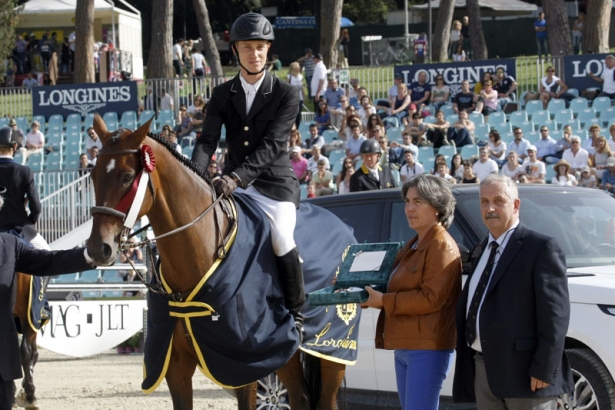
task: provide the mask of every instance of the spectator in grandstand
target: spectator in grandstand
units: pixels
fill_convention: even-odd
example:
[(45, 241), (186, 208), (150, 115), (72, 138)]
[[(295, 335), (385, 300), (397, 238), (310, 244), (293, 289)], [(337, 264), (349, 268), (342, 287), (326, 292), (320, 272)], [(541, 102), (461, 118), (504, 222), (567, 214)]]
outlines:
[(443, 112), (439, 110), (435, 115), (436, 121), (433, 123), (427, 123), (425, 124), (428, 130), (427, 135), (428, 140), (432, 142), (435, 148), (439, 148), (444, 145), (450, 145), (451, 143), (447, 138), (447, 133), (450, 126), (450, 122), (445, 119)]
[(321, 135), (326, 130), (330, 129), (331, 123), (331, 116), (330, 112), (328, 108), (328, 104), (322, 99), (318, 104), (317, 111), (315, 117), (315, 121), (318, 128), (318, 134)]
[(461, 31), (463, 46), (465, 52), (468, 59), (472, 59), (472, 50), (470, 38), (470, 28), (469, 30), (470, 24), (468, 15), (462, 18), (462, 26)]
[(328, 158), (321, 154), (321, 148), (317, 145), (313, 145), (310, 150), (311, 154), (310, 158), (308, 160), (308, 169), (310, 173), (314, 173), (317, 170), (319, 161), (324, 161), (326, 165), (325, 169), (329, 170), (330, 166)]
[(178, 117), (176, 121), (176, 125), (174, 131), (177, 137), (181, 139), (185, 136), (189, 135), (192, 131), (192, 117), (188, 114), (186, 105), (181, 105), (180, 108)]
[(349, 98), (344, 94), (339, 100), (338, 105), (334, 107), (330, 106), (329, 109), (331, 120), (332, 125), (335, 129), (340, 130), (346, 113), (346, 109), (349, 105)]
[(455, 154), (451, 159), (451, 165), (449, 169), (450, 175), (455, 178), (456, 182), (460, 183), (463, 178), (464, 170), (463, 160), (460, 154)]
[(493, 89), (497, 91), (498, 95), (498, 103), (502, 111), (506, 104), (513, 101), (513, 95), (517, 88), (517, 83), (515, 79), (511, 76), (506, 73), (503, 68), (498, 68), (496, 71), (496, 79), (494, 84)]
[(338, 107), (340, 103), (340, 99), (345, 96), (345, 92), (343, 88), (339, 87), (337, 79), (331, 77), (328, 82), (328, 88), (324, 92), (324, 99), (329, 107), (332, 108)]
[(608, 139), (608, 143), (612, 153), (613, 151), (615, 154), (615, 124), (612, 124), (609, 129), (610, 135), (611, 133), (611, 137), (612, 138)]
[(615, 98), (615, 55), (607, 55), (605, 59), (605, 65), (603, 68), (601, 76), (599, 77), (589, 71), (588, 72), (589, 77), (603, 84), (602, 92), (597, 96), (606, 96), (612, 99)]
[(506, 152), (507, 146), (505, 142), (501, 140), (501, 134), (496, 130), (494, 129), (489, 132), (488, 138), (489, 138), (488, 146), (487, 144), (490, 159), (494, 160), (500, 168), (506, 161)]
[(476, 111), (478, 113), (482, 113), (486, 120), (490, 114), (497, 111), (497, 107), (498, 93), (492, 87), (492, 81), (486, 81), (483, 86), (484, 88), (480, 91)]
[(574, 96), (566, 92), (568, 87), (560, 78), (555, 75), (555, 69), (550, 65), (546, 70), (547, 75), (540, 80), (540, 94), (539, 98), (543, 104), (543, 109), (547, 110), (548, 102), (552, 99), (564, 99), (568, 106), (568, 102), (574, 98)]
[(427, 73), (424, 69), (418, 72), (418, 81), (412, 82), (409, 87), (411, 94), (411, 100), (417, 107), (418, 112), (422, 112), (424, 107), (430, 99), (431, 93), (431, 87), (427, 80)]
[(615, 193), (615, 157), (610, 157), (607, 161), (606, 166), (608, 170), (603, 173), (602, 179), (599, 184), (599, 188), (606, 190), (611, 193)]
[(443, 105), (447, 104), (449, 100), (450, 92), (449, 86), (444, 83), (444, 77), (440, 74), (438, 74), (435, 79), (436, 85), (432, 87), (431, 91), (430, 100), (430, 104), (434, 106), (436, 110), (440, 110)]
[(494, 78), (491, 72), (488, 71), (484, 73), (483, 72), (483, 76), (480, 82), (477, 83), (474, 88), (474, 93), (478, 95), (483, 90), (485, 82), (489, 81), (493, 82)]
[(544, 162), (537, 160), (537, 147), (531, 144), (527, 151), (528, 156), (521, 165), (524, 171), (528, 176), (529, 181), (532, 183), (545, 183), (546, 168)]
[(539, 60), (542, 61), (542, 55), (544, 55), (546, 59), (549, 53), (547, 24), (544, 12), (540, 11), (538, 15), (538, 19), (534, 22), (534, 28), (536, 35), (537, 48), (538, 56)]
[(501, 173), (502, 175), (507, 176), (517, 182), (519, 174), (523, 173), (523, 167), (519, 164), (519, 160), (518, 155), (516, 151), (509, 151), (507, 155), (507, 159), (506, 163), (502, 166)]
[(93, 166), (95, 166), (97, 161), (99, 151), (98, 147), (95, 146), (91, 148), (90, 152), (90, 156), (89, 163)]
[(187, 112), (188, 114), (193, 115), (197, 112), (202, 110), (205, 104), (204, 103), (204, 99), (202, 95), (196, 95), (194, 98), (193, 102), (194, 103), (189, 106), (188, 105)]
[(589, 161), (592, 166), (594, 173), (598, 179), (602, 179), (602, 176), (605, 171), (607, 160), (614, 155), (611, 151), (606, 139), (603, 135), (596, 138), (596, 145), (594, 153), (589, 155), (590, 160)]
[(463, 177), (460, 182), (461, 183), (465, 184), (472, 183), (480, 183), (480, 179), (475, 174), (473, 169), (473, 165), (471, 161), (464, 161), (462, 166), (463, 168)]
[(404, 79), (402, 73), (397, 73), (394, 77), (394, 85), (389, 88), (387, 96), (387, 100), (378, 100), (376, 103), (376, 109), (386, 111), (382, 115), (383, 117), (387, 115), (390, 107), (394, 106), (394, 101), (398, 94), (398, 87), (400, 84), (404, 84)]
[(411, 151), (416, 159), (418, 156), (418, 147), (412, 143), (412, 136), (409, 130), (404, 130), (402, 133), (402, 143), (395, 141), (391, 141), (390, 145), (391, 149), (397, 150), (397, 155), (403, 157), (403, 153), (407, 151)]
[(197, 138), (200, 136), (202, 129), (203, 124), (207, 109), (207, 104), (203, 104), (202, 109), (197, 109), (193, 115), (192, 113), (192, 118), (191, 122), (192, 126), (192, 132), (195, 133)]
[(574, 23), (571, 31), (574, 51), (575, 55), (580, 53), (581, 48), (582, 44), (583, 34), (585, 22), (585, 15), (583, 12), (579, 12), (577, 19)]
[(411, 177), (415, 175), (425, 173), (424, 166), (415, 160), (415, 154), (410, 150), (404, 150), (404, 156), (405, 164), (401, 166), (400, 171), (400, 177), (402, 182)]
[(467, 111), (461, 110), (458, 115), (460, 119), (451, 125), (447, 132), (447, 136), (448, 140), (453, 142), (458, 147), (462, 147), (465, 145), (474, 144), (473, 135), (475, 128), (474, 123), (469, 119)]
[(476, 97), (474, 93), (470, 91), (470, 86), (468, 80), (463, 80), (461, 84), (461, 91), (454, 96), (453, 101), (453, 109), (455, 113), (459, 113), (460, 111), (473, 112), (476, 107), (475, 97)]
[(300, 184), (308, 183), (310, 174), (308, 167), (308, 161), (301, 155), (302, 149), (298, 146), (292, 147), (290, 164)]
[(590, 155), (594, 154), (595, 150), (597, 146), (598, 137), (600, 137), (600, 133), (601, 131), (600, 126), (596, 124), (592, 124), (589, 128), (589, 137), (583, 142), (582, 146)]
[(351, 166), (346, 168), (340, 172), (340, 174), (344, 173), (344, 176), (340, 182), (338, 186), (338, 194), (345, 194), (350, 192), (350, 180), (352, 176), (355, 172), (354, 166), (352, 166), (352, 161), (350, 161)]
[(428, 141), (425, 135), (428, 129), (427, 124), (423, 123), (423, 119), (420, 113), (417, 112), (412, 115), (412, 123), (409, 124), (406, 130), (412, 137), (412, 143), (420, 147), (420, 146), (429, 145), (433, 145), (432, 141)]
[(462, 37), (461, 33), (462, 25), (460, 21), (455, 20), (452, 22), (452, 26), (449, 43), (449, 48), (448, 57), (452, 57), (456, 48), (461, 45), (462, 47)]
[(584, 149), (580, 147), (581, 141), (579, 136), (573, 135), (570, 139), (571, 144), (571, 148), (564, 151), (562, 158), (568, 162), (571, 166), (574, 172), (577, 173), (581, 171), (585, 167), (589, 166), (589, 153)]
[(40, 130), (40, 123), (37, 121), (33, 121), (31, 125), (31, 130), (27, 134), (25, 140), (25, 147), (20, 148), (19, 151), (22, 156), (22, 164), (25, 164), (27, 159), (30, 155), (37, 154), (42, 154), (44, 146), (45, 138), (43, 134)]
[(555, 156), (559, 159), (561, 159), (564, 151), (567, 149), (571, 148), (571, 143), (570, 138), (572, 135), (572, 127), (569, 125), (565, 125), (562, 130), (562, 136), (557, 142), (557, 150)]
[(17, 144), (17, 149), (18, 149), (22, 148), (25, 138), (23, 131), (19, 128), (17, 123), (15, 119), (11, 118), (8, 124), (12, 131), (11, 134), (12, 142), (18, 143)]
[(326, 89), (327, 70), (325, 65), (321, 54), (317, 53), (314, 57), (314, 61), (315, 65), (312, 78), (311, 79), (310, 91), (316, 108), (318, 108), (318, 103), (321, 97), (324, 93)]
[(347, 93), (347, 95), (350, 101), (352, 101), (353, 97), (358, 103), (358, 91), (360, 87), (359, 83), (359, 79), (355, 78), (351, 78), (353, 79), (350, 79), (350, 86), (351, 86)]
[(93, 166), (89, 163), (88, 156), (87, 154), (83, 153), (81, 153), (79, 159), (79, 176), (81, 176), (86, 175)]
[(309, 128), (310, 136), (305, 141), (305, 145), (306, 149), (311, 150), (312, 146), (317, 146), (322, 149), (325, 143), (324, 139), (319, 132), (319, 127), (316, 123), (312, 123)]
[(447, 182), (451, 184), (456, 184), (456, 180), (452, 175), (451, 177), (450, 172), (446, 162), (441, 162), (443, 163), (438, 163), (435, 175), (443, 179)]
[(384, 167), (384, 166), (388, 166), (391, 170), (399, 170), (401, 166), (404, 162), (403, 151), (399, 148), (393, 148), (389, 145), (388, 138), (385, 132), (385, 128), (379, 128), (376, 132), (376, 138), (381, 146), (382, 154), (380, 160), (380, 165)]
[(591, 174), (591, 171), (589, 167), (584, 167), (581, 171), (580, 176), (578, 180), (578, 186), (581, 187), (595, 188), (596, 186), (596, 180), (595, 176)]
[(214, 179), (222, 177), (220, 170), (218, 165), (219, 165), (217, 161), (212, 159), (209, 163), (207, 168), (207, 172), (211, 181), (215, 180)]
[(331, 172), (326, 169), (328, 162), (324, 156), (317, 161), (317, 169), (313, 172), (311, 176), (311, 180), (315, 185), (316, 190), (315, 192), (317, 196), (329, 195), (333, 193), (333, 187), (332, 182), (333, 176)]
[(291, 152), (293, 147), (298, 146), (303, 149), (302, 150), (302, 155), (304, 154), (306, 149), (306, 145), (301, 139), (301, 135), (299, 131), (295, 126), (291, 131), (289, 137), (287, 148), (290, 157)]
[[(336, 177), (336, 184), (338, 192), (341, 193), (342, 189), (340, 187), (341, 183), (346, 179), (347, 174), (350, 169), (354, 170), (354, 168), (353, 161), (349, 158), (344, 158), (342, 164), (342, 169), (338, 174)], [(350, 180), (348, 179), (347, 183)], [(346, 187), (349, 189), (349, 186)]]
[(549, 134), (549, 128), (544, 125), (540, 127), (540, 134), (541, 138), (535, 143), (537, 150), (537, 159), (548, 164), (552, 164), (558, 161), (559, 158), (556, 156), (558, 149), (557, 143)]
[(306, 48), (303, 56), (297, 59), (297, 61), (300, 65), (304, 72), (303, 74), (305, 78), (308, 92), (308, 95), (312, 96), (311, 89), (311, 83), (315, 67), (315, 63), (312, 49)]
[(523, 131), (518, 127), (513, 128), (514, 139), (512, 143), (508, 144), (508, 152), (512, 151), (516, 151), (520, 164), (527, 156), (527, 150), (530, 145), (529, 141), (523, 137)]
[(375, 137), (374, 128), (376, 126), (380, 127), (385, 128), (385, 125), (382, 120), (378, 114), (371, 114), (368, 118), (367, 124), (365, 126), (365, 133), (367, 138), (373, 138)]
[(564, 160), (559, 160), (554, 166), (555, 174), (552, 179), (551, 184), (555, 185), (566, 186), (577, 186), (577, 181), (575, 177), (571, 172), (571, 167), (569, 163)]
[(486, 146), (482, 146), (479, 150), (479, 160), (474, 163), (473, 168), (474, 172), (480, 181), (484, 180), (488, 175), (493, 174), (497, 174), (499, 169), (497, 163), (493, 160), (489, 158), (489, 151)]
[(33, 78), (32, 72), (28, 72), (27, 74), (27, 78), (22, 81), (22, 87), (23, 87), (29, 90), (32, 90), (32, 88), (39, 85), (37, 79)]
[(398, 186), (388, 166), (381, 166), (379, 162), (382, 152), (378, 141), (372, 140), (365, 140), (361, 143), (360, 152), (363, 162), (362, 166), (352, 176), (350, 180), (350, 191), (355, 192), (372, 190), (394, 188)]
[(164, 87), (161, 91), (159, 103), (159, 107), (161, 111), (164, 110), (168, 110), (173, 111), (174, 109), (174, 102), (172, 96), (165, 91)]
[(404, 128), (409, 126), (409, 125), (412, 121), (412, 117), (414, 113), (417, 113), (417, 108), (415, 104), (414, 103), (410, 103), (407, 108), (408, 114), (408, 115), (403, 118), (402, 121), (402, 125)]
[(372, 103), (370, 97), (366, 95), (361, 97), (361, 107), (358, 111), (362, 121), (365, 128), (369, 123), (369, 118), (372, 114), (378, 116), (375, 108)]
[(411, 101), (411, 97), (408, 93), (407, 86), (405, 83), (399, 83), (397, 89), (397, 95), (392, 102), (391, 106), (388, 110), (388, 117), (396, 117), (401, 125), (402, 119), (408, 115), (407, 108)]
[(354, 119), (358, 120), (358, 122), (362, 124), (362, 121), (360, 117), (357, 113), (355, 107), (350, 104), (346, 109), (346, 116), (342, 122), (340, 129), (338, 133), (338, 138), (345, 141), (352, 135), (351, 129), (349, 125), (351, 121), (349, 120)]
[(354, 118), (350, 121), (349, 126), (351, 130), (351, 134), (349, 138), (348, 137), (345, 144), (346, 156), (354, 161), (352, 162), (355, 163), (361, 159), (361, 149), (362, 143), (366, 140), (365, 136), (361, 134), (360, 124), (360, 120)]
[(87, 132), (88, 137), (86, 138), (85, 145), (85, 149), (88, 156), (88, 159), (91, 159), (91, 151), (92, 147), (97, 147), (98, 149), (102, 149), (102, 143), (100, 139), (96, 133), (93, 127), (88, 127)]
[(452, 60), (453, 62), (457, 62), (466, 61), (466, 54), (461, 43), (458, 43), (455, 47), (455, 49), (452, 55)]
[(434, 159), (433, 167), (431, 170), (431, 174), (434, 175), (436, 174), (438, 165), (440, 163), (445, 163), (446, 165), (446, 159), (444, 155), (442, 154), (437, 154), (435, 158)]

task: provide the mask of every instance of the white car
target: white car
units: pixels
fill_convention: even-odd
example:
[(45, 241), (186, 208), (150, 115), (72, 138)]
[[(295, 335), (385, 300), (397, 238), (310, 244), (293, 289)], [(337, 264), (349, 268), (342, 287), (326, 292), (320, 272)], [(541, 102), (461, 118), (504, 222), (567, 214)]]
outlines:
[[(568, 270), (571, 307), (571, 317), (565, 345), (575, 380), (574, 396), (579, 409), (615, 409), (615, 199), (606, 193), (595, 189), (532, 185), (520, 185), (521, 219), (526, 226), (558, 239), (566, 254)], [(405, 242), (414, 235), (408, 226), (399, 189), (322, 197), (309, 201), (329, 209), (353, 228), (358, 242)], [(362, 314), (360, 328), (358, 361), (355, 366), (346, 367), (345, 400), (351, 409), (400, 408), (396, 387), (393, 352), (374, 349), (374, 335), (378, 313), (375, 309), (365, 309)], [(460, 185), (453, 188), (457, 203), (454, 222), (449, 231), (463, 252), (470, 250), (488, 233), (480, 218), (478, 185)], [(454, 367), (449, 373), (442, 391), (442, 408), (466, 409), (475, 407), (471, 405), (450, 405)]]

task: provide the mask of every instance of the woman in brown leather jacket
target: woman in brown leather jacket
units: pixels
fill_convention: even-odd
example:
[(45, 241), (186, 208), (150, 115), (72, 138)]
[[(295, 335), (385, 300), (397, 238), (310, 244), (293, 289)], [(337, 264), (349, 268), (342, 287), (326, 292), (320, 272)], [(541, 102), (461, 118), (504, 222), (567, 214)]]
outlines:
[(421, 174), (408, 179), (402, 187), (402, 196), (405, 200), (405, 213), (410, 226), (418, 234), (399, 251), (388, 284), (387, 290), (384, 294), (367, 287), (370, 296), (363, 306), (381, 309), (376, 332), (376, 348), (394, 350), (397, 387), (403, 410), (415, 409), (428, 410), (438, 408), (440, 390), (450, 366), (456, 340), (455, 325), (455, 310), (461, 289), (461, 273), (462, 269), (459, 250), (454, 240), (446, 230), (452, 224), (455, 205), (455, 199), (446, 181), (433, 175)]

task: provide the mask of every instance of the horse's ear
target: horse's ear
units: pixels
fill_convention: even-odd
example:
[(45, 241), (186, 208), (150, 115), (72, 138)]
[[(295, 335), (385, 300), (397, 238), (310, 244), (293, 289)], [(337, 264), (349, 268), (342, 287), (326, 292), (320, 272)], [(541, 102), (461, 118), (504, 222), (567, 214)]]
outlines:
[(105, 123), (104, 122), (101, 116), (97, 113), (95, 113), (92, 127), (93, 127), (96, 133), (100, 138), (103, 143), (106, 142), (109, 133)]
[(150, 129), (150, 126), (154, 118), (152, 117), (129, 136), (129, 144), (132, 146), (140, 146), (147, 135)]

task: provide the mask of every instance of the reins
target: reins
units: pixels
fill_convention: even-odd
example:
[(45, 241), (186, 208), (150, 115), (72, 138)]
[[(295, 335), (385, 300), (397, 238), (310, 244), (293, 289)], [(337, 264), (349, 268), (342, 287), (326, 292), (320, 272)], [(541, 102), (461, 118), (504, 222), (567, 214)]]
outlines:
[[(102, 206), (91, 206), (91, 214), (102, 214), (111, 216), (123, 220), (124, 228), (120, 237), (120, 248), (139, 280), (151, 291), (157, 294), (162, 295), (176, 302), (182, 302), (191, 291), (169, 293), (164, 287), (153, 260), (151, 245), (158, 240), (178, 233), (190, 228), (199, 222), (202, 218), (213, 210), (215, 225), (221, 241), (216, 254), (221, 260), (227, 256), (226, 248), (230, 235), (224, 236), (218, 221), (216, 207), (219, 203), (229, 221), (233, 226), (238, 223), (231, 210), (222, 202), (223, 196), (216, 197), (215, 189), (211, 188), (213, 202), (194, 219), (188, 223), (170, 231), (151, 238), (146, 238), (138, 242), (128, 242), (129, 239), (148, 229), (151, 223), (130, 234), (138, 213), (142, 205), (145, 195), (146, 186), (149, 185), (153, 196), (155, 192), (149, 175), (155, 168), (155, 162), (153, 158), (153, 152), (149, 146), (143, 146), (139, 149), (126, 149), (120, 150), (104, 149), (100, 150), (98, 155), (140, 155), (144, 166), (133, 182), (132, 188), (127, 192), (118, 205), (114, 208)], [(154, 284), (150, 284), (137, 269), (127, 253), (128, 250), (146, 246), (150, 249), (149, 256), (154, 276)]]

